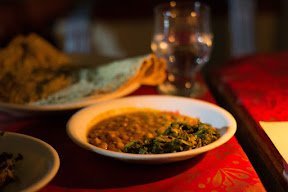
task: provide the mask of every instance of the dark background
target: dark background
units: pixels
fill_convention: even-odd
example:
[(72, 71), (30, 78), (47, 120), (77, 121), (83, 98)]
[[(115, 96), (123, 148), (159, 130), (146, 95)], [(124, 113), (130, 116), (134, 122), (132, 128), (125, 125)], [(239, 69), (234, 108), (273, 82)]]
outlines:
[[(81, 7), (85, 7), (90, 11), (89, 18), (96, 26), (100, 23), (105, 23), (105, 27), (111, 25), (111, 29), (119, 30), (118, 35), (118, 39), (119, 43), (125, 44), (125, 49), (134, 51), (127, 51), (126, 56), (130, 56), (138, 54), (145, 54), (150, 51), (150, 41), (153, 29), (153, 9), (157, 4), (168, 1), (160, 0), (150, 0), (140, 1), (130, 0), (122, 1), (98, 0), (94, 1), (50, 0), (49, 1), (43, 0), (2, 0), (0, 3), (0, 46), (5, 47), (10, 40), (19, 34), (27, 34), (34, 32), (45, 38), (60, 49), (63, 49), (63, 35), (59, 38), (59, 23)], [(250, 54), (280, 51), (287, 49), (288, 38), (287, 37), (287, 10), (288, 6), (285, 0), (276, 0), (272, 1), (266, 0), (255, 0), (255, 17), (253, 17), (255, 30), (254, 42), (256, 49)], [(217, 67), (235, 55), (231, 55), (231, 31), (229, 28), (229, 0), (207, 0), (202, 1), (210, 5), (212, 13), (212, 25), (214, 36), (214, 45), (210, 61), (206, 67)], [(100, 39), (99, 34), (95, 33), (96, 38)], [(245, 9), (243, 9), (243, 15), (245, 15)], [(97, 53), (97, 49), (92, 51)]]

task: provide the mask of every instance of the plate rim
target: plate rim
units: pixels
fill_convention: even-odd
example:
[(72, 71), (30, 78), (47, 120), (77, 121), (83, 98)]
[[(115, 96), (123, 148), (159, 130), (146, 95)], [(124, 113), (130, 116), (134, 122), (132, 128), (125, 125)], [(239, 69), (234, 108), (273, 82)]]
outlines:
[(85, 107), (96, 104), (102, 102), (123, 97), (132, 93), (138, 89), (141, 85), (137, 82), (133, 82), (128, 86), (123, 89), (121, 89), (111, 93), (103, 95), (98, 95), (86, 97), (74, 102), (63, 104), (40, 105), (24, 104), (15, 104), (11, 103), (3, 102), (0, 101), (0, 110), (5, 111), (20, 111), (39, 112), (43, 112), (60, 111), (64, 111), (77, 109)]

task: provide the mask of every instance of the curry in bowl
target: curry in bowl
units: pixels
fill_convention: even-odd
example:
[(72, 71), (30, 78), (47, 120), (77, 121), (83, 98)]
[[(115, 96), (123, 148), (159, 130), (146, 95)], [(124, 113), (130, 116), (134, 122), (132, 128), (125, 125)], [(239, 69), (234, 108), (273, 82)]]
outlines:
[(208, 124), (201, 123), (198, 119), (183, 115), (176, 112), (171, 112), (152, 109), (135, 108), (131, 109), (126, 108), (121, 112), (119, 114), (119, 110), (111, 110), (98, 115), (92, 120), (88, 126), (87, 138), (88, 143), (104, 149), (120, 152), (142, 154), (153, 154), (170, 153), (190, 150), (207, 145), (217, 140), (220, 136), (220, 132), (214, 127)]
[[(90, 106), (80, 110), (71, 117), (67, 123), (67, 134), (76, 144), (88, 150), (104, 156), (130, 163), (151, 164), (158, 164), (176, 162), (189, 159), (218, 147), (228, 141), (235, 134), (237, 127), (236, 121), (232, 115), (224, 109), (214, 104), (191, 98), (162, 95), (143, 95), (139, 96), (131, 96), (120, 98)], [(142, 129), (134, 128), (130, 130), (125, 128), (119, 132), (118, 121), (110, 130), (104, 126), (103, 128), (96, 129), (98, 124), (106, 119), (110, 119), (107, 123), (111, 123), (112, 118), (121, 115), (143, 112), (147, 113), (154, 112), (164, 112), (164, 115), (156, 113), (156, 117), (151, 119), (151, 125), (148, 120), (144, 120), (140, 127), (148, 125), (140, 134)], [(176, 118), (175, 122), (164, 123), (163, 128), (155, 128), (153, 121), (162, 119), (159, 117), (170, 115), (169, 113), (176, 115), (183, 115), (193, 119), (191, 125)], [(103, 147), (96, 147), (97, 143)], [(120, 148), (117, 150), (117, 141)], [(109, 144), (114, 144), (111, 148), (110, 149)], [(96, 143), (91, 144), (89, 140)], [(110, 136), (108, 136), (108, 131), (110, 131)], [(136, 137), (142, 135), (140, 139)], [(123, 124), (124, 127), (129, 125)], [(139, 122), (139, 120), (134, 121)]]

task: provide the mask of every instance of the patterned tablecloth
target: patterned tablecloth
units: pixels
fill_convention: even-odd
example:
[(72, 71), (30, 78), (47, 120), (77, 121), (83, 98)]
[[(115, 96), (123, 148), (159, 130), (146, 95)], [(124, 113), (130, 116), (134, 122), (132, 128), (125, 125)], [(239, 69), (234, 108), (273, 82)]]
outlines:
[(220, 72), (220, 78), (223, 84), (227, 85), (230, 89), (238, 98), (238, 103), (242, 105), (253, 117), (257, 122), (262, 121), (288, 121), (288, 115), (287, 111), (288, 105), (288, 52), (282, 52), (284, 53), (279, 53), (264, 55), (259, 55), (242, 58), (238, 60), (233, 60), (233, 62), (228, 64), (231, 66), (227, 67)]
[[(287, 163), (280, 155), (275, 148), (273, 144), (262, 128), (259, 123), (261, 121), (273, 122), (288, 121), (288, 111), (287, 113), (288, 103), (288, 52), (277, 52), (279, 53), (274, 53), (253, 55), (236, 59), (229, 61), (222, 67), (211, 72), (215, 77), (211, 82), (222, 98), (227, 97), (221, 100), (226, 100), (226, 104), (222, 104), (225, 106), (231, 106), (231, 110), (238, 114), (240, 108), (240, 111), (245, 114), (245, 119), (249, 121), (258, 137), (264, 145), (269, 146), (263, 150), (269, 150), (269, 154), (274, 156), (271, 161), (275, 165), (278, 160), (280, 165), (280, 167), (271, 169), (279, 169), (279, 174), (288, 174), (288, 167)], [(287, 180), (285, 185), (287, 188)], [(217, 82), (212, 83), (213, 80)]]
[[(216, 72), (219, 77), (218, 85), (224, 87), (218, 88), (230, 93), (237, 105), (241, 107), (253, 120), (260, 128), (259, 121), (288, 121), (288, 115), (287, 111), (288, 105), (288, 52), (284, 52), (267, 54), (250, 56), (232, 60), (225, 65), (225, 66)], [(261, 129), (258, 134), (266, 134)], [(263, 137), (263, 139), (267, 139), (267, 137)]]
[[(223, 145), (206, 153), (184, 161), (175, 163), (160, 165), (148, 165), (130, 164), (107, 158), (85, 150), (72, 142), (68, 137), (65, 130), (67, 121), (71, 115), (21, 118), (17, 118), (4, 114), (0, 114), (0, 130), (23, 133), (44, 140), (55, 148), (59, 154), (61, 163), (59, 171), (53, 180), (40, 191), (45, 192), (75, 192), (110, 191), (114, 192), (119, 191), (210, 191), (229, 191), (233, 192), (242, 191), (265, 191), (265, 190), (258, 176), (242, 148), (234, 137)], [(130, 95), (157, 94), (155, 87), (143, 86)], [(208, 91), (201, 99), (214, 103), (214, 99)], [(271, 92), (271, 101), (269, 105), (272, 109), (275, 104)], [(258, 105), (256, 100), (254, 104)], [(268, 97), (270, 95), (264, 94)]]

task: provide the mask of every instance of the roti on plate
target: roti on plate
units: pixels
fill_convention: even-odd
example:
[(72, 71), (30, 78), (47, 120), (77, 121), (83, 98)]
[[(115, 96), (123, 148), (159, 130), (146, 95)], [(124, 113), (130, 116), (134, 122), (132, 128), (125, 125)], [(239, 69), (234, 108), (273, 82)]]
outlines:
[(57, 49), (44, 39), (35, 34), (31, 34), (27, 36), (18, 36), (13, 40), (9, 44), (5, 49), (0, 50), (0, 102), (20, 104), (42, 105), (57, 104), (61, 104), (75, 102), (84, 98), (86, 99), (98, 97), (104, 97), (108, 94), (125, 89), (135, 82), (145, 85), (156, 85), (163, 82), (166, 77), (166, 63), (164, 59), (159, 59), (153, 54), (124, 59), (98, 65), (86, 66), (81, 67), (73, 65), (73, 60)]

